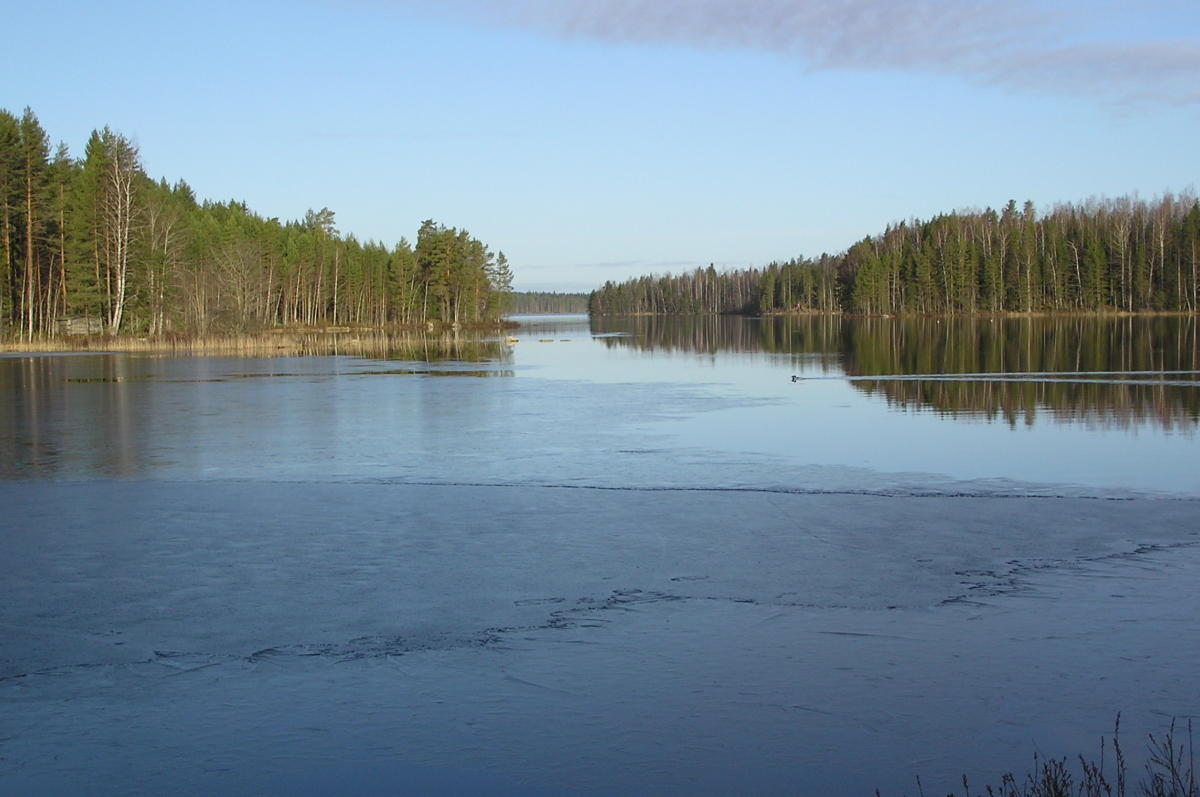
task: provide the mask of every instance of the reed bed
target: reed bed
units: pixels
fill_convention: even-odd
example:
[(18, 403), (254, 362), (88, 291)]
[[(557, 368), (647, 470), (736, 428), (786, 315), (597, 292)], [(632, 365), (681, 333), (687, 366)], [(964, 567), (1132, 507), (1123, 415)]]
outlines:
[(255, 333), (211, 335), (169, 335), (150, 337), (87, 335), (38, 339), (31, 341), (0, 341), (0, 351), (26, 353), (113, 352), (155, 354), (171, 356), (242, 356), (249, 357), (343, 355), (415, 360), (448, 359), (478, 361), (502, 358), (507, 348), (503, 339), (481, 330), (424, 332), (409, 330), (274, 330)]

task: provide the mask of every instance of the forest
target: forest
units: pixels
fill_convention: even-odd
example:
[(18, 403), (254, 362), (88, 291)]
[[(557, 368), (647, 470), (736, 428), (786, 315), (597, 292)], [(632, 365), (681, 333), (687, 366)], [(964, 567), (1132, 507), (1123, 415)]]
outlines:
[(391, 246), (337, 231), (334, 212), (325, 207), (293, 222), (263, 217), (239, 201), (199, 201), (186, 182), (149, 179), (131, 140), (107, 127), (93, 131), (80, 158), (72, 157), (64, 143), (54, 149), (32, 109), (19, 116), (0, 108), (0, 335), (30, 340), (63, 333), (160, 335), (243, 332), (283, 326), (447, 326), (495, 321), (505, 312), (513, 275), (503, 251), (494, 254), (466, 231), (426, 220), (421, 225), (414, 245), (403, 239)]
[(1011, 199), (1002, 210), (962, 211), (892, 225), (879, 235), (866, 237), (842, 253), (770, 263), (766, 267), (719, 271), (711, 266), (680, 275), (647, 276), (619, 283), (609, 282), (588, 297), (591, 314), (786, 313), (848, 313), (865, 315), (1066, 312), (1196, 312), (1200, 307), (1200, 203), (1192, 192), (1148, 201), (1127, 197), (1058, 205), (1046, 213), (1039, 213), (1028, 200), (1020, 209)]
[(534, 291), (512, 292), (509, 301), (509, 310), (515, 314), (586, 314), (588, 309), (588, 294)]

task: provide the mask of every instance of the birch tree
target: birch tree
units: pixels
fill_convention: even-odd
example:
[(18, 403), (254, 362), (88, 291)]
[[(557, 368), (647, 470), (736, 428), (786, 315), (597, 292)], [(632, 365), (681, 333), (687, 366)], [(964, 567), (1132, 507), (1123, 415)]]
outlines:
[(103, 197), (103, 215), (108, 253), (107, 261), (112, 287), (112, 298), (108, 323), (110, 334), (117, 335), (120, 331), (128, 297), (130, 246), (136, 210), (135, 190), (140, 169), (139, 156), (136, 146), (126, 138), (107, 127), (100, 133), (107, 161)]

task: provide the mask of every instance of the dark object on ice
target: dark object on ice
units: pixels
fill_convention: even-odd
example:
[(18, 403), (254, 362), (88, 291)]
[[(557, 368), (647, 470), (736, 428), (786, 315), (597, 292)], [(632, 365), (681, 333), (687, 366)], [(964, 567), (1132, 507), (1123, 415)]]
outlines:
[(794, 383), (798, 381), (800, 381), (805, 378), (796, 375), (792, 375), (791, 380)]

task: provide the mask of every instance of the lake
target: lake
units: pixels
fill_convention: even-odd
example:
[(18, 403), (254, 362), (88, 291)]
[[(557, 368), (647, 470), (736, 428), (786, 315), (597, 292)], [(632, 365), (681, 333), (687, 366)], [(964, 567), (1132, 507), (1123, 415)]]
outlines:
[(376, 348), (347, 336), (314, 336), (311, 356), (0, 355), (0, 630), (0, 791), (73, 794), (216, 793), (722, 794), (727, 793), (873, 794), (946, 793), (967, 773), (978, 788), (1041, 757), (1095, 753), (1118, 711), (1131, 759), (1174, 717), (1200, 716), (1192, 664), (1200, 651), (1200, 443), (1200, 346), (1195, 318), (909, 319), (519, 317), (514, 341), (439, 337)]

